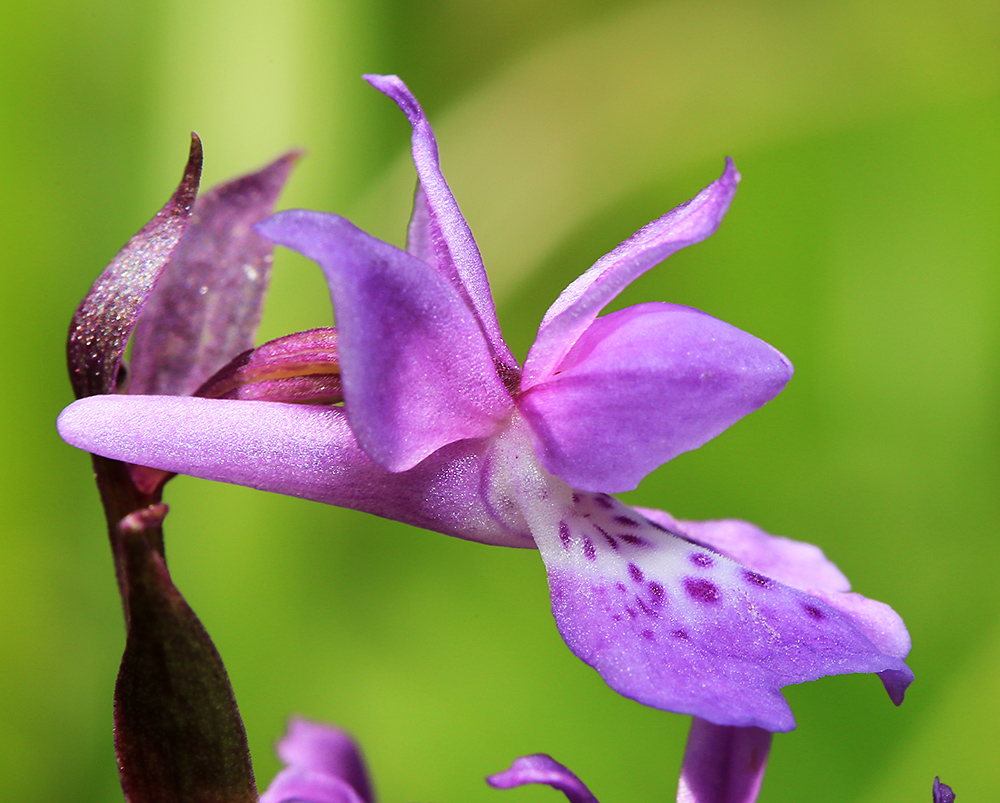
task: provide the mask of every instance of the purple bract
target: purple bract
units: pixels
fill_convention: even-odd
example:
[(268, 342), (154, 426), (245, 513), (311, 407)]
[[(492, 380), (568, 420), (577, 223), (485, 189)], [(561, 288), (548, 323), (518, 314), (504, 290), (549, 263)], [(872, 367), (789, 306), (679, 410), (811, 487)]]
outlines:
[[(522, 368), (503, 341), (478, 248), (441, 173), (434, 135), (418, 103), (396, 76), (368, 76), (369, 82), (397, 102), (413, 126), (413, 153), (419, 181), (406, 251), (372, 237), (336, 215), (307, 211), (281, 212), (255, 228), (265, 238), (298, 251), (320, 263), (331, 288), (338, 332), (306, 336), (307, 345), (329, 355), (278, 365), (300, 342), (262, 347), (279, 356), (260, 358), (265, 378), (325, 377), (338, 365), (344, 404), (301, 404), (309, 395), (287, 398), (265, 384), (245, 397), (227, 391), (226, 398), (103, 395), (81, 400), (62, 413), (59, 430), (70, 444), (120, 461), (283, 493), (361, 510), (482, 543), (538, 548), (547, 569), (557, 625), (570, 648), (619, 692), (650, 706), (694, 715), (716, 725), (785, 731), (795, 724), (779, 688), (835, 673), (877, 672), (897, 704), (913, 675), (903, 662), (910, 643), (901, 619), (886, 606), (851, 593), (846, 579), (815, 547), (769, 536), (746, 522), (677, 522), (661, 512), (633, 510), (606, 494), (633, 489), (650, 471), (682, 452), (696, 448), (779, 393), (793, 372), (787, 358), (762, 341), (691, 307), (655, 302), (597, 316), (627, 284), (674, 252), (712, 235), (729, 206), (740, 177), (730, 161), (721, 177), (691, 200), (638, 231), (570, 285), (548, 310)], [(214, 380), (230, 387), (255, 360), (253, 352)]]

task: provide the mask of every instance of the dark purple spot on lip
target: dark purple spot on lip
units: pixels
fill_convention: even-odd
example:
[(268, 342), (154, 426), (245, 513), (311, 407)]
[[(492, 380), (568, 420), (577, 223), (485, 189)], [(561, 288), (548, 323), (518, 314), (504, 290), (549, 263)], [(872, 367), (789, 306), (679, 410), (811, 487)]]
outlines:
[(622, 592), (627, 592), (627, 589), (624, 583), (620, 582), (616, 582), (616, 588)]
[(695, 565), (699, 567), (706, 568), (711, 567), (714, 563), (714, 562), (711, 556), (705, 553), (691, 553), (689, 556), (689, 560)]
[(624, 515), (618, 515), (614, 517), (614, 521), (625, 526), (635, 527), (639, 525), (639, 522), (632, 518)]
[(642, 537), (630, 534), (618, 534), (617, 537), (629, 544), (634, 546), (641, 547), (649, 546), (649, 542)]
[(579, 503), (580, 501), (580, 496), (578, 493), (574, 492), (572, 495), (572, 499), (573, 503)]
[(651, 603), (655, 605), (662, 605), (665, 599), (665, 594), (663, 586), (657, 582), (650, 582), (648, 587), (651, 595)]
[(685, 590), (689, 596), (697, 601), (705, 603), (714, 603), (718, 601), (720, 596), (719, 590), (715, 584), (705, 579), (700, 578), (684, 577), (684, 584)]
[(591, 561), (596, 561), (596, 549), (591, 539), (584, 537), (583, 551), (587, 559)]
[(618, 551), (619, 547), (617, 541), (611, 536), (605, 533), (601, 533), (608, 544), (613, 550)]
[(594, 495), (594, 500), (601, 506), (606, 509), (611, 509), (613, 506), (613, 502), (610, 497), (605, 494)]
[(642, 583), (645, 578), (641, 569), (633, 563), (628, 563), (628, 570), (630, 575), (634, 582), (638, 583)]
[(637, 618), (638, 615), (636, 611), (631, 608), (625, 608), (626, 612), (629, 616), (629, 617), (633, 619)]
[(771, 579), (760, 574), (749, 570), (744, 570), (743, 575), (746, 581), (764, 588), (770, 588), (773, 584)]
[(655, 641), (655, 635), (652, 630), (643, 630), (641, 635), (646, 639), (651, 641)]
[(688, 635), (683, 629), (679, 629), (672, 631), (671, 635), (676, 638), (686, 640), (690, 639)]
[(570, 544), (570, 531), (566, 521), (559, 521), (559, 537), (565, 550), (568, 549)]
[(807, 604), (804, 607), (805, 612), (812, 618), (816, 620), (821, 620), (825, 618), (824, 613), (820, 609), (815, 606)]
[(652, 618), (660, 618), (661, 614), (657, 611), (650, 608), (640, 597), (636, 597), (635, 600), (637, 606), (645, 616)]

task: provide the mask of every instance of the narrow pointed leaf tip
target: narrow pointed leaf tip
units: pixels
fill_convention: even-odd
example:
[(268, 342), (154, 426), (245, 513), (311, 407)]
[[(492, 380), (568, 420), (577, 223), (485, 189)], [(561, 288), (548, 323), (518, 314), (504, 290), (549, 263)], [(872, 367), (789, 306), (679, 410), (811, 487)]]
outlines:
[(269, 216), (300, 153), (292, 151), (262, 169), (213, 188), (197, 199), (191, 221), (144, 307), (133, 334), (128, 393), (139, 394), (190, 395), (209, 376), (237, 354), (252, 347), (270, 277), (273, 244), (259, 236), (251, 226)]
[(140, 313), (161, 273), (184, 234), (193, 209), (201, 174), (203, 158), (201, 142), (197, 135), (192, 133), (189, 157), (179, 186), (165, 206), (126, 245), (103, 271), (79, 306), (71, 323), (67, 345), (67, 358), (71, 382), (77, 398), (114, 392), (127, 342)]

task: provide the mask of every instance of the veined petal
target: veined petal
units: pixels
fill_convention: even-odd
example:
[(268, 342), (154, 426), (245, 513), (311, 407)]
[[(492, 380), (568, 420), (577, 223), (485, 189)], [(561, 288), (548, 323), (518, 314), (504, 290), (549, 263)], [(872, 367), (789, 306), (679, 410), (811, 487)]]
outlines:
[(470, 540), (499, 545), (533, 547), (533, 543), (513, 501), (506, 497), (493, 478), (495, 469), (489, 441), (467, 440), (447, 446), (409, 472), (392, 473), (374, 463), (359, 447), (341, 407), (286, 404), (274, 402), (118, 395), (101, 395), (75, 403), (62, 412), (57, 425), (62, 436), (71, 445), (115, 460), (290, 495), (363, 511)]
[(129, 393), (149, 395), (191, 395), (199, 385), (233, 356), (253, 346), (270, 274), (273, 245), (256, 234), (251, 226), (269, 216), (299, 153), (291, 152), (259, 171), (215, 187), (197, 199), (189, 226), (162, 273), (138, 321), (132, 340)]
[(794, 718), (779, 688), (829, 675), (860, 672), (910, 672), (894, 649), (886, 652), (884, 642), (874, 637), (867, 619), (823, 597), (786, 586), (713, 550), (660, 527), (608, 495), (576, 492), (538, 466), (531, 466), (513, 442), (502, 453), (523, 456), (508, 463), (526, 520), (548, 570), (554, 617), (569, 648), (619, 693), (653, 707), (698, 716), (715, 724), (783, 731), (794, 728)]
[(454, 287), (430, 265), (369, 235), (338, 216), (300, 210), (279, 213), (257, 227), (268, 239), (297, 250), (320, 264), (330, 285), (337, 319), (345, 402), (353, 429), (366, 454), (390, 471), (406, 471), (444, 445), (463, 439), (483, 437), (494, 432), (513, 404), (510, 395), (499, 377), (492, 355), (475, 316)]
[(508, 770), (488, 777), (486, 782), (498, 789), (508, 789), (527, 784), (546, 784), (559, 791), (563, 792), (570, 803), (598, 803), (596, 798), (579, 779), (575, 774), (546, 754), (535, 754), (516, 759)]
[(661, 303), (644, 303), (597, 318), (575, 343), (546, 381), (535, 385), (519, 397), (518, 405), (530, 425), (534, 448), (545, 468), (578, 489), (615, 493), (634, 489), (648, 473), (684, 451), (694, 450), (778, 394), (793, 374), (791, 364), (783, 355), (764, 342), (724, 322), (690, 307)]
[(406, 115), (412, 127), (412, 153), (419, 180), (409, 232), (408, 251), (428, 261), (452, 282), (475, 313), (496, 358), (509, 367), (516, 368), (517, 364), (502, 337), (486, 273), (474, 238), (441, 171), (436, 140), (432, 129), (420, 105), (401, 79), (394, 75), (364, 75), (365, 80), (394, 101)]
[(642, 274), (680, 249), (701, 241), (716, 231), (734, 196), (740, 176), (731, 160), (727, 160), (726, 168), (721, 177), (692, 199), (647, 225), (602, 258), (563, 291), (546, 313), (525, 363), (521, 388), (525, 390), (549, 379), (580, 336), (588, 329), (602, 309), (629, 284)]
[(692, 721), (679, 782), (677, 803), (753, 803), (757, 800), (764, 774), (772, 737), (769, 731), (754, 727), (743, 728), (716, 725), (696, 716)]

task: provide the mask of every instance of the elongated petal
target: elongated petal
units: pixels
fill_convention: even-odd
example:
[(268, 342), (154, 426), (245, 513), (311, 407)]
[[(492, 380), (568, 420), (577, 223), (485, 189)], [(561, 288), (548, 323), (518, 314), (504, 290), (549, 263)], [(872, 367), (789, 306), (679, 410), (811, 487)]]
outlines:
[(265, 237), (301, 252), (322, 266), (331, 288), (336, 313), (345, 400), (352, 427), (367, 455), (390, 471), (406, 471), (444, 445), (461, 439), (483, 437), (495, 431), (512, 404), (475, 316), (452, 285), (432, 267), (401, 250), (368, 235), (339, 216), (295, 210), (276, 215), (258, 227)]
[(141, 311), (162, 271), (185, 231), (197, 193), (202, 167), (202, 150), (199, 138), (193, 133), (189, 156), (180, 185), (160, 212), (130, 240), (100, 275), (76, 311), (71, 324), (67, 346), (67, 356), (71, 382), (77, 398), (114, 391), (126, 344)]
[(296, 767), (290, 767), (280, 771), (260, 798), (260, 803), (370, 803), (365, 799), (360, 797), (350, 785), (342, 779), (322, 773)]
[(373, 800), (368, 772), (358, 747), (352, 738), (342, 730), (299, 718), (293, 718), (289, 723), (287, 732), (278, 744), (277, 751), (281, 760), (287, 765), (342, 779), (367, 803)]
[[(613, 689), (646, 705), (703, 718), (716, 724), (784, 731), (794, 728), (793, 716), (779, 688), (833, 674), (861, 672), (909, 672), (896, 650), (885, 651), (870, 629), (871, 620), (819, 596), (791, 588), (703, 546), (662, 529), (610, 496), (577, 492), (520, 458), (508, 460), (525, 516), (548, 571), (554, 616), (565, 641), (576, 655), (595, 668)], [(503, 454), (521, 454), (513, 440)]]
[(412, 153), (419, 180), (409, 234), (409, 247), (412, 253), (427, 260), (453, 284), (474, 311), (496, 358), (509, 367), (517, 366), (501, 334), (487, 277), (477, 245), (441, 171), (436, 140), (432, 129), (420, 105), (404, 83), (395, 75), (364, 75), (365, 80), (392, 99), (406, 115), (412, 127)]
[(758, 797), (764, 774), (772, 737), (771, 732), (755, 727), (742, 728), (716, 725), (695, 716), (690, 730), (678, 787), (677, 803), (754, 803)]
[(644, 227), (601, 259), (563, 291), (546, 313), (525, 363), (521, 388), (525, 390), (549, 379), (580, 336), (588, 329), (602, 309), (628, 285), (639, 276), (683, 247), (699, 242), (714, 233), (730, 205), (740, 177), (731, 160), (727, 160), (724, 174), (694, 198)]
[(197, 200), (191, 222), (160, 278), (135, 328), (132, 345), (130, 394), (191, 395), (200, 384), (235, 355), (252, 347), (269, 279), (273, 246), (254, 232), (251, 226), (269, 216), (298, 154), (293, 151), (259, 171), (215, 187)]
[(487, 782), (496, 789), (508, 789), (528, 784), (546, 784), (559, 791), (563, 792), (570, 803), (598, 803), (596, 798), (579, 779), (575, 774), (546, 754), (535, 754), (516, 759), (508, 770), (488, 777)]
[(109, 395), (89, 398), (69, 406), (57, 421), (60, 434), (69, 444), (116, 460), (289, 495), (360, 510), (462, 538), (494, 544), (529, 547), (534, 545), (512, 501), (499, 488), (494, 478), (495, 466), (486, 441), (465, 441), (448, 446), (408, 473), (391, 473), (372, 462), (357, 444), (342, 408), (269, 402), (194, 398)]
[(537, 384), (521, 396), (518, 405), (531, 426), (534, 448), (545, 468), (574, 487), (593, 491), (620, 492), (634, 489), (647, 474), (680, 453), (697, 448), (775, 396), (792, 376), (790, 361), (766, 343), (730, 325), (692, 308), (662, 303), (646, 303), (608, 314), (594, 321), (545, 382)]

